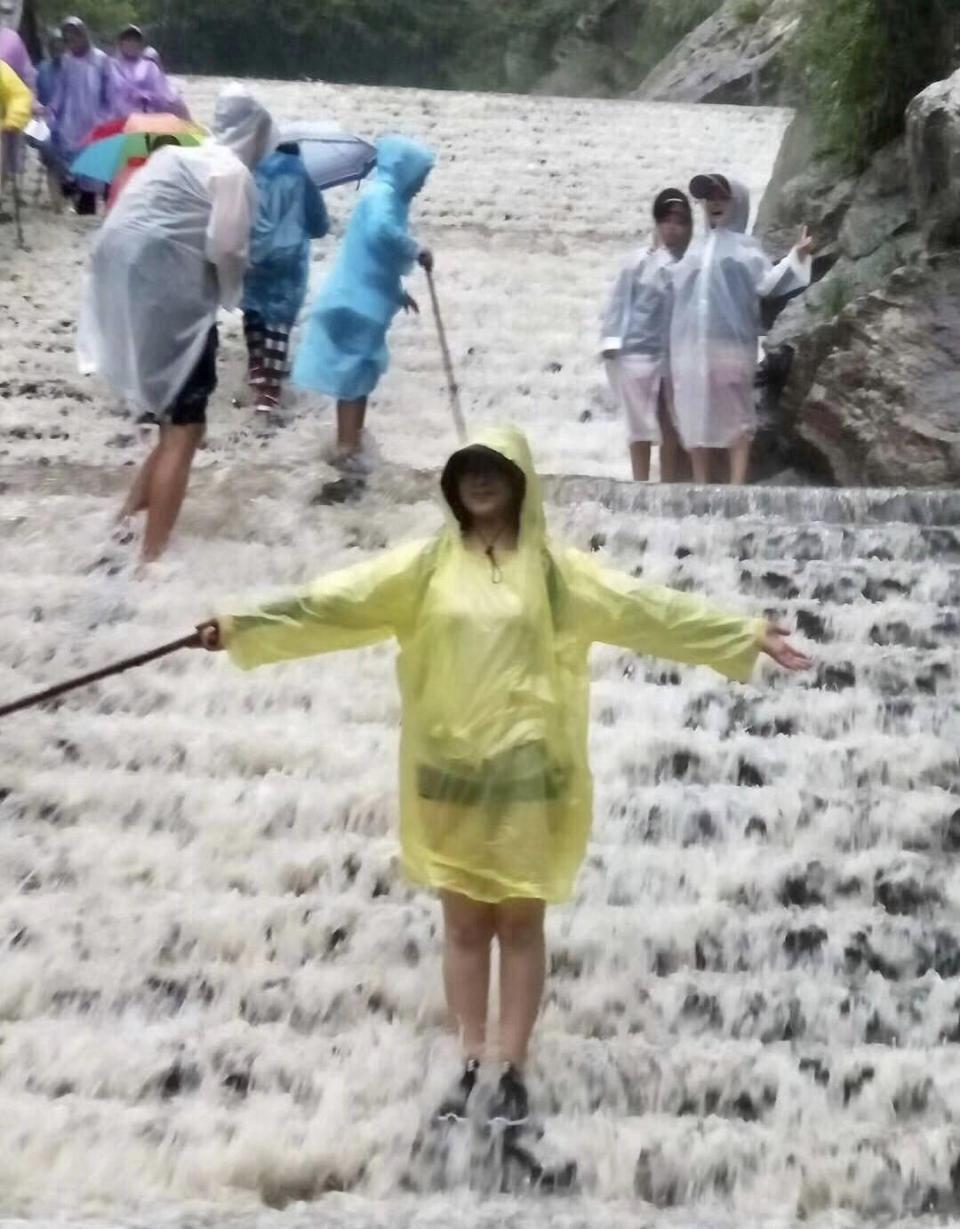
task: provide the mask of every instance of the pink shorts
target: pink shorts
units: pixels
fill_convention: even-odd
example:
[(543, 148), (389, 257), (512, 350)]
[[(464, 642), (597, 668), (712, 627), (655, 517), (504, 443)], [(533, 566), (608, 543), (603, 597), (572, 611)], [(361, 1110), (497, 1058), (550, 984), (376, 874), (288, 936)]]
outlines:
[(629, 443), (641, 443), (662, 444), (661, 409), (669, 413), (672, 400), (669, 378), (664, 375), (663, 361), (646, 356), (627, 354), (605, 360), (607, 376), (612, 390), (624, 415)]

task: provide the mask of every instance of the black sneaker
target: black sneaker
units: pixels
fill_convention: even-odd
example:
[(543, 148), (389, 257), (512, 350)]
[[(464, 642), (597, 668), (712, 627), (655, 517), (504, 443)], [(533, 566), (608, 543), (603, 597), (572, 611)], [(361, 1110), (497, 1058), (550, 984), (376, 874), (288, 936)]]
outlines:
[(496, 1093), (488, 1111), (488, 1120), (491, 1125), (509, 1128), (514, 1128), (527, 1124), (530, 1118), (528, 1093), (521, 1075), (512, 1064), (507, 1064), (501, 1076)]
[(471, 1058), (466, 1063), (462, 1074), (457, 1084), (444, 1099), (436, 1112), (435, 1119), (439, 1122), (459, 1121), (467, 1118), (468, 1103), (476, 1085), (480, 1068), (480, 1060)]

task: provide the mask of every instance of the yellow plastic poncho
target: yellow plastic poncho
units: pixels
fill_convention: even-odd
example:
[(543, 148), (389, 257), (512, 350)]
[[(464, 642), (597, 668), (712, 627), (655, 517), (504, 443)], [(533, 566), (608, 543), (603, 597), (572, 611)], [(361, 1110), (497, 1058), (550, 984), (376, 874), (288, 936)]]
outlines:
[(764, 624), (712, 610), (699, 598), (644, 583), (598, 565), (588, 554), (549, 546), (539, 485), (524, 435), (511, 428), (488, 430), (477, 439), (520, 466), (528, 480), (517, 551), (500, 555), (497, 574), (486, 556), (465, 549), (455, 520), (433, 541), (409, 545), (318, 580), (296, 598), (220, 621), (231, 660), (243, 668), (397, 638), (402, 707), (400, 836), (404, 869), (414, 882), (493, 904), (511, 898), (567, 900), (587, 846), (592, 814), (592, 784), (587, 755), (589, 647), (597, 641), (680, 662), (706, 664), (734, 680), (747, 681), (755, 663)]
[(31, 117), (33, 96), (30, 90), (14, 70), (3, 61), (0, 61), (0, 130), (18, 132), (27, 126)]

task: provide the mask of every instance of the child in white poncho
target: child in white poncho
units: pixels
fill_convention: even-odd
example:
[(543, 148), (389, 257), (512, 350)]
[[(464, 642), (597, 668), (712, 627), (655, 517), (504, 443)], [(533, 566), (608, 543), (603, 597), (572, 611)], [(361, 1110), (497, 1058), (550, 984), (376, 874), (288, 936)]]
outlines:
[(669, 268), (683, 256), (692, 236), (692, 212), (688, 199), (680, 189), (666, 189), (654, 201), (655, 244), (638, 252), (625, 266), (616, 280), (604, 314), (602, 348), (609, 384), (625, 417), (634, 480), (649, 481), (653, 445), (660, 445), (661, 479), (667, 483), (682, 479), (684, 459), (673, 420), (672, 397), (668, 356), (672, 290)]

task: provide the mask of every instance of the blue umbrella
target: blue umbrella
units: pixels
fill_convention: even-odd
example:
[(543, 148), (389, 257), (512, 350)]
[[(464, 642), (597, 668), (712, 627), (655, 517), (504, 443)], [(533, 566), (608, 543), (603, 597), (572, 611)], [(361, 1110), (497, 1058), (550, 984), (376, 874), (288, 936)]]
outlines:
[(289, 123), (281, 126), (281, 143), (299, 143), (301, 157), (308, 174), (318, 189), (322, 191), (353, 182), (360, 182), (370, 174), (376, 163), (376, 150), (372, 144), (329, 123)]

